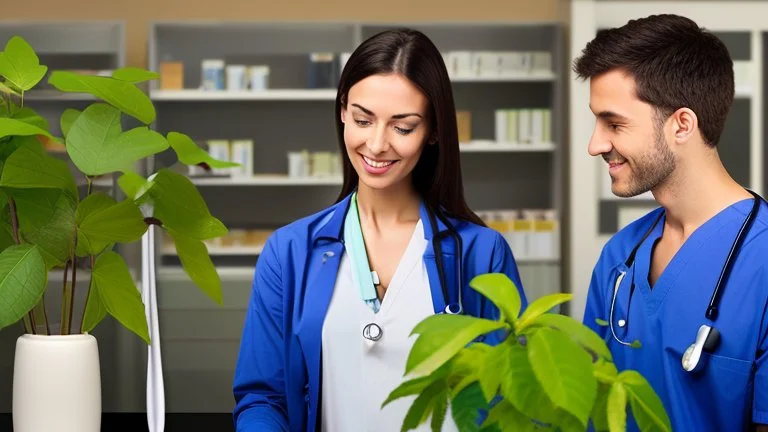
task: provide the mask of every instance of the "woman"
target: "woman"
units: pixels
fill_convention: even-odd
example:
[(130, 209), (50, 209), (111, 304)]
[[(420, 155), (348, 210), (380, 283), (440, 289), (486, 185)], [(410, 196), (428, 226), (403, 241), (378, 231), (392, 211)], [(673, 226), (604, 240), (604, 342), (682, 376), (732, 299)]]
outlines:
[[(457, 127), (451, 85), (440, 53), (428, 38), (416, 30), (381, 32), (362, 43), (348, 60), (340, 79), (335, 112), (340, 150), (344, 155), (344, 185), (336, 205), (278, 230), (270, 237), (258, 261), (234, 382), (235, 407), (234, 414), (237, 431), (330, 431), (399, 430), (412, 399), (400, 399), (380, 409), (388, 394), (402, 382), (406, 360), (414, 339), (409, 336), (416, 324), (434, 313), (460, 313), (496, 319), (497, 308), (467, 285), (476, 274), (503, 272), (515, 282), (526, 304), (513, 254), (502, 236), (490, 229), (469, 209), (463, 197)], [(448, 418), (445, 429), (455, 429)]]

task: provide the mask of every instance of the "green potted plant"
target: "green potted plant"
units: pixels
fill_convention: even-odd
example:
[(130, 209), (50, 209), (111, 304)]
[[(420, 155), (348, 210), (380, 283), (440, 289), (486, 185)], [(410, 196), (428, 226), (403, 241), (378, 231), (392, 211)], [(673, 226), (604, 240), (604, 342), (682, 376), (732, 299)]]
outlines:
[[(475, 277), (470, 283), (471, 287), (492, 301), (501, 311), (498, 321), (459, 315), (436, 315), (423, 320), (412, 331), (418, 335), (407, 361), (406, 372), (411, 378), (392, 391), (384, 405), (404, 397), (415, 397), (402, 426), (403, 431), (414, 429), (431, 418), (432, 431), (441, 431), (450, 404), (451, 415), (460, 431), (528, 431), (539, 430), (584, 431), (591, 421), (595, 431), (625, 431), (628, 406), (642, 431), (671, 431), (671, 424), (660, 399), (648, 382), (637, 371), (627, 370), (618, 372), (606, 343), (589, 328), (567, 316), (548, 312), (553, 308), (571, 299), (571, 294), (552, 294), (533, 301), (521, 314), (521, 300), (512, 281), (505, 274), (486, 274)], [(478, 336), (502, 331), (502, 342), (492, 345), (474, 341)], [(483, 423), (477, 422), (480, 411), (486, 414)]]
[[(139, 85), (159, 77), (155, 73), (137, 68), (122, 68), (105, 77), (64, 71), (48, 71), (32, 48), (22, 37), (12, 37), (0, 54), (0, 238), (0, 329), (22, 322), (26, 333), (18, 338), (14, 366), (13, 412), (14, 427), (17, 432), (48, 430), (89, 432), (100, 430), (101, 394), (97, 341), (89, 332), (109, 314), (149, 345), (150, 341), (144, 303), (124, 258), (113, 250), (116, 245), (138, 241), (152, 225), (172, 237), (183, 267), (193, 282), (216, 303), (222, 302), (221, 282), (203, 241), (225, 235), (228, 229), (212, 215), (193, 183), (184, 176), (164, 167), (145, 178), (137, 167), (156, 154), (173, 148), (182, 164), (221, 167), (238, 165), (213, 159), (188, 136), (176, 131), (163, 135), (149, 128), (156, 116), (152, 102)], [(61, 136), (53, 136), (47, 120), (26, 103), (24, 96), (47, 76), (47, 83), (61, 92), (90, 94), (96, 98), (82, 111), (68, 107), (60, 117)], [(49, 295), (61, 295), (60, 326), (51, 324), (44, 300), (51, 269), (63, 269), (63, 277)], [(93, 180), (104, 175), (114, 175), (124, 196), (120, 199), (93, 189)], [(59, 145), (87, 182), (87, 190), (79, 191), (69, 164), (45, 151), (51, 145)], [(84, 270), (91, 274), (85, 304), (75, 308), (74, 286)], [(123, 131), (123, 124), (131, 121), (140, 125)]]

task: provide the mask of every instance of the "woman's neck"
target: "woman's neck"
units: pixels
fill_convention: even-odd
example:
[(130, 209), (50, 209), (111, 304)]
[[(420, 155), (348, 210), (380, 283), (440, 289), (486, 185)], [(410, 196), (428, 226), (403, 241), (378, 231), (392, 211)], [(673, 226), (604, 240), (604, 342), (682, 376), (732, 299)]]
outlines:
[(405, 223), (415, 223), (420, 218), (420, 198), (418, 194), (408, 181), (403, 187), (392, 187), (385, 189), (372, 189), (361, 182), (358, 186), (357, 193), (358, 210), (362, 225), (374, 228), (377, 232), (389, 226)]

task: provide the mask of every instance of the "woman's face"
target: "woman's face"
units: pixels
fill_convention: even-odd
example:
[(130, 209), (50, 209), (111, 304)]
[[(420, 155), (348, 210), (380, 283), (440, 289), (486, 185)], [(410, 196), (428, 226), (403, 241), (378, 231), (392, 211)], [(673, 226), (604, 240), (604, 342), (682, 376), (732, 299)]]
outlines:
[(346, 106), (342, 108), (341, 119), (344, 124), (344, 138), (347, 154), (360, 179), (361, 185), (380, 190), (410, 184), (411, 174), (419, 159), (429, 133), (428, 108), (428, 101), (425, 95), (406, 78), (398, 74), (371, 75), (353, 85), (348, 93)]

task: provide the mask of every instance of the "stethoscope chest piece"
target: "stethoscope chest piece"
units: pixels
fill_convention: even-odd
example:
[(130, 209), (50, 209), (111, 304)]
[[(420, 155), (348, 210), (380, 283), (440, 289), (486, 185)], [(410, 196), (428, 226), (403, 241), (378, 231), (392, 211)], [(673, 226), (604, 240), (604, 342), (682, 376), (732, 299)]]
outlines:
[(368, 323), (363, 329), (363, 337), (368, 340), (374, 342), (380, 340), (383, 335), (383, 330), (378, 324), (374, 323)]
[(719, 344), (720, 340), (720, 335), (717, 329), (703, 323), (698, 330), (695, 342), (687, 348), (682, 357), (682, 366), (685, 371), (692, 372), (696, 372), (702, 370), (705, 362), (701, 361), (703, 352), (713, 352)]

